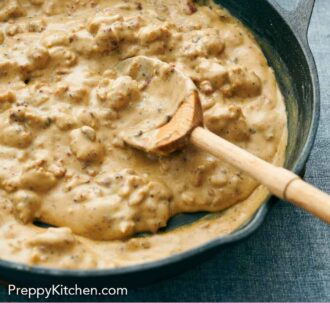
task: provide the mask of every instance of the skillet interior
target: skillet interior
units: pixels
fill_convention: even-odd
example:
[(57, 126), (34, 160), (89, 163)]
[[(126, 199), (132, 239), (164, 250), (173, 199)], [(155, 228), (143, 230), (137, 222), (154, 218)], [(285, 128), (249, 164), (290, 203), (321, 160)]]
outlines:
[[(319, 89), (314, 61), (308, 49), (305, 49), (285, 21), (271, 5), (265, 0), (246, 1), (228, 0), (216, 1), (226, 8), (252, 30), (263, 50), (270, 64), (274, 69), (285, 99), (288, 113), (289, 127), (289, 141), (286, 166), (298, 173), (302, 171), (312, 147), (316, 132), (319, 114)], [(145, 284), (174, 274), (210, 255), (221, 247), (230, 243), (234, 243), (250, 235), (261, 225), (273, 201), (267, 201), (247, 225), (231, 235), (214, 240), (200, 247), (164, 260), (147, 264), (112, 270), (82, 271), (69, 271), (34, 268), (9, 262), (0, 261), (0, 274), (13, 282), (17, 282), (40, 285), (42, 283), (73, 282), (83, 282), (90, 285), (101, 285), (111, 280), (112, 285), (119, 283), (127, 285)], [(188, 223), (200, 218), (201, 214), (177, 216), (171, 222), (168, 230), (181, 225), (183, 222)]]
[(314, 66), (314, 61), (307, 44), (302, 46), (303, 42), (299, 42), (287, 23), (266, 0), (258, 0), (242, 4), (242, 2), (234, 0), (222, 0), (217, 2), (229, 10), (234, 16), (238, 18), (253, 32), (262, 48), (268, 60), (270, 65), (274, 70), (286, 101), (289, 125), (289, 141), (286, 166), (299, 172), (303, 170), (307, 156), (305, 147), (310, 147), (309, 142), (309, 135), (314, 128), (314, 122), (318, 105), (319, 92), (316, 69)]

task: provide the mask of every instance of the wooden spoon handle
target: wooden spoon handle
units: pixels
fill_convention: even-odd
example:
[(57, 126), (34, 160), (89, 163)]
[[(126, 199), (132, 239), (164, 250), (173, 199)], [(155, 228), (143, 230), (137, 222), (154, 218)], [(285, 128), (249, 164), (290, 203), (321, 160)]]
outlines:
[(272, 194), (297, 206), (302, 208), (321, 219), (330, 225), (330, 196), (305, 182), (295, 174), (285, 169), (273, 165), (255, 156), (233, 144), (221, 138), (207, 130), (200, 127), (194, 130), (191, 135), (191, 142), (198, 147), (212, 154), (213, 155), (226, 161), (237, 168), (245, 172), (268, 188)]

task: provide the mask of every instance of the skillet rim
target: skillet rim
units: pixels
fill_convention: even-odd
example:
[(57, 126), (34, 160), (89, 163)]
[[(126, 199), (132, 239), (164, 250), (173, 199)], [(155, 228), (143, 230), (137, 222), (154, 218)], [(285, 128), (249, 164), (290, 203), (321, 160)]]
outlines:
[[(126, 267), (90, 270), (69, 270), (52, 268), (29, 266), (25, 264), (0, 259), (0, 270), (10, 271), (24, 273), (29, 273), (30, 275), (50, 277), (62, 277), (68, 279), (110, 278), (121, 275), (125, 276), (158, 270), (200, 257), (213, 251), (240, 241), (252, 235), (263, 223), (266, 219), (266, 217), (277, 198), (273, 197), (269, 197), (258, 209), (250, 222), (242, 228), (230, 235), (214, 239), (197, 247), (169, 257), (151, 262), (143, 263)], [(304, 147), (291, 170), (297, 174), (302, 173), (311, 154), (315, 142), (320, 120), (320, 87), (318, 73), (316, 63), (307, 39), (305, 40), (291, 27), (280, 6), (276, 3), (272, 3), (265, 1), (282, 20), (290, 30), (296, 39), (302, 51), (308, 66), (313, 92), (313, 104), (311, 126)]]

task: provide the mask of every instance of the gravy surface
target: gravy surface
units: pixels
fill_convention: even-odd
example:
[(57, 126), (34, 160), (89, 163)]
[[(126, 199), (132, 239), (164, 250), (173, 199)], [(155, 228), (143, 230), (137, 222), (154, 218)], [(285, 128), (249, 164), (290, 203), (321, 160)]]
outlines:
[[(147, 128), (165, 124), (182, 101), (184, 86), (171, 76), (173, 66), (192, 79), (200, 93), (206, 128), (266, 160), (279, 165), (283, 165), (287, 138), (285, 105), (274, 75), (254, 37), (235, 19), (215, 4), (201, 5), (191, 1), (124, 0), (6, 0), (0, 3), (0, 258), (36, 265), (68, 269), (117, 267), (155, 260), (184, 251), (214, 238), (232, 233), (245, 223), (267, 196), (267, 191), (248, 176), (224, 162), (191, 146), (168, 157), (152, 157), (125, 145), (122, 136), (138, 122)], [(137, 55), (149, 56), (166, 63), (157, 70), (147, 73), (145, 79), (137, 79), (134, 70), (119, 75), (117, 67), (124, 60)], [(179, 213), (200, 211), (219, 212), (193, 224), (167, 233), (157, 233), (166, 226), (169, 218)], [(143, 92), (147, 87), (155, 92), (153, 98)], [(132, 237), (139, 233), (153, 233), (144, 237)], [(39, 223), (47, 224), (51, 228), (42, 228)]]

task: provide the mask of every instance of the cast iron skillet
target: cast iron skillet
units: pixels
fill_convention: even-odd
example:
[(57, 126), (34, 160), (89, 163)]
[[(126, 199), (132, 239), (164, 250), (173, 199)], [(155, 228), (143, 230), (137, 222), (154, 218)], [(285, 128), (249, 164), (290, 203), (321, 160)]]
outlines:
[[(289, 120), (289, 142), (286, 167), (299, 174), (302, 173), (313, 145), (319, 121), (320, 101), (319, 83), (315, 63), (307, 39), (307, 31), (315, 0), (302, 0), (294, 12), (288, 12), (280, 7), (272, 0), (256, 0), (252, 1), (230, 0), (219, 0), (218, 2), (251, 29), (257, 38), (270, 64), (274, 69), (286, 100)], [(125, 268), (89, 271), (68, 271), (29, 267), (25, 265), (0, 260), (0, 277), (14, 283), (36, 286), (59, 283), (87, 285), (91, 286), (122, 285), (130, 286), (143, 285), (174, 275), (210, 256), (224, 247), (242, 240), (257, 230), (263, 222), (274, 201), (272, 197), (261, 207), (250, 222), (244, 227), (231, 235), (213, 240), (199, 247), (160, 261)], [(171, 221), (170, 229), (180, 224), (180, 216)], [(200, 215), (190, 216), (188, 220), (193, 220), (200, 217)]]

